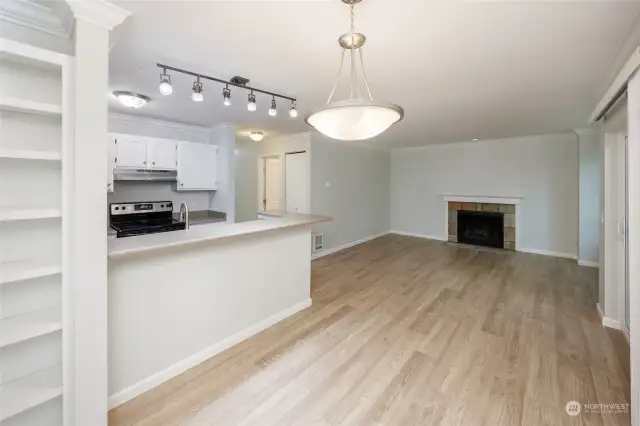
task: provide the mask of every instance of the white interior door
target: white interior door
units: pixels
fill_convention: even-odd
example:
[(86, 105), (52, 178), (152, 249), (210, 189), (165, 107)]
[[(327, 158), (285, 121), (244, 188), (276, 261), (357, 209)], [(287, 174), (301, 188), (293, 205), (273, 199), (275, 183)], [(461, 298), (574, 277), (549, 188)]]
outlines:
[(302, 152), (298, 153), (285, 154), (285, 184), (286, 212), (310, 213), (310, 180), (308, 152)]
[(277, 157), (264, 158), (264, 192), (263, 205), (264, 211), (282, 211), (282, 163), (281, 158)]
[(629, 234), (628, 229), (629, 205), (628, 200), (629, 196), (628, 183), (628, 136), (625, 136), (623, 153), (624, 153), (622, 165), (624, 172), (623, 184), (624, 188), (624, 205), (623, 212), (624, 216), (623, 223), (624, 259), (623, 273), (624, 281), (624, 307), (623, 326), (627, 333), (629, 333), (631, 324), (630, 321), (630, 292), (629, 269), (629, 261), (630, 263), (628, 240)]

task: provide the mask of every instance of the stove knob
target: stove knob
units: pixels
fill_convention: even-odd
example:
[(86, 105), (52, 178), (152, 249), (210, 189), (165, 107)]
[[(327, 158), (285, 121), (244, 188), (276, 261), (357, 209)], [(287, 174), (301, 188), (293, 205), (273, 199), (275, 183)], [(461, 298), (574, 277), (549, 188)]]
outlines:
[(124, 206), (123, 205), (122, 210), (126, 210), (126, 207)]
[(161, 208), (164, 208), (166, 206), (163, 204), (161, 204)]

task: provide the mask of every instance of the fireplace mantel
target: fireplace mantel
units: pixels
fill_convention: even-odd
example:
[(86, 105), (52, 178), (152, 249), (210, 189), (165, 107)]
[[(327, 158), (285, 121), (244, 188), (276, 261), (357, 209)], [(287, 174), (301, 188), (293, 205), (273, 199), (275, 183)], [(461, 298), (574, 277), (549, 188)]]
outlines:
[(516, 205), (520, 204), (524, 197), (516, 196), (491, 196), (473, 195), (451, 194), (440, 194), (445, 202), (467, 202), (484, 203), (507, 204), (512, 204)]

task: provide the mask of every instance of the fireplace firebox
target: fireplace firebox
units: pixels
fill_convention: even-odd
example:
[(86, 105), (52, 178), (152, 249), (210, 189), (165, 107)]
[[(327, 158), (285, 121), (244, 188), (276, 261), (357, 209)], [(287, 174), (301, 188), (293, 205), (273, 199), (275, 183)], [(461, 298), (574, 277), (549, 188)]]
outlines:
[(504, 213), (500, 212), (474, 211), (457, 210), (457, 234), (458, 242), (463, 243), (498, 248), (505, 248), (504, 243)]

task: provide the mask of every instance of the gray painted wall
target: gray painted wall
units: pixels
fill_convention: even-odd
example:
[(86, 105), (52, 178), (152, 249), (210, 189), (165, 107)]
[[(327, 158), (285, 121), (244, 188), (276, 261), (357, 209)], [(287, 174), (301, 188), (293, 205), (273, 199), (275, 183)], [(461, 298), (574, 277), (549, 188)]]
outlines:
[(314, 232), (323, 232), (325, 251), (388, 231), (390, 223), (389, 215), (390, 197), (390, 152), (375, 150), (329, 139), (314, 132), (311, 137), (311, 209), (314, 214), (331, 216), (334, 220), (314, 227)]
[(597, 132), (592, 129), (586, 132), (578, 131), (579, 147), (579, 240), (578, 254), (579, 260), (584, 261), (598, 263), (598, 255), (600, 236), (601, 203), (600, 198), (602, 190), (601, 149)]

